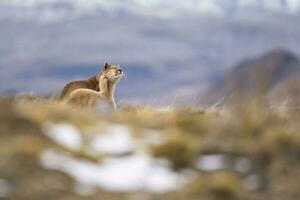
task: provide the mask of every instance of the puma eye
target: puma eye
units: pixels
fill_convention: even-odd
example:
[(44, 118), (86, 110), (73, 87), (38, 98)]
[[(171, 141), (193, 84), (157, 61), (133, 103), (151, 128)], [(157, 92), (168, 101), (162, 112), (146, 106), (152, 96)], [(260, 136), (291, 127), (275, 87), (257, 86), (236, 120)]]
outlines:
[(122, 73), (123, 72), (122, 69), (117, 70), (120, 72), (118, 73)]

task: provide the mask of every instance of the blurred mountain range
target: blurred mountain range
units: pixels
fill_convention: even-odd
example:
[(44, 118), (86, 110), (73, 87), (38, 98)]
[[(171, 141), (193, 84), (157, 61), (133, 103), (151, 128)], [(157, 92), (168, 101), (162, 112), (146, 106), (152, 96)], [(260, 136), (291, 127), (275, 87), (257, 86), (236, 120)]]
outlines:
[(273, 98), (270, 100), (277, 102), (292, 101), (300, 97), (300, 87), (299, 83), (300, 69), (300, 60), (292, 53), (282, 49), (276, 49), (262, 56), (242, 62), (233, 69), (227, 73), (218, 81), (214, 85), (208, 89), (205, 100), (211, 103), (216, 102), (224, 97), (227, 100), (231, 98), (235, 98), (235, 94), (244, 97), (250, 95), (261, 93), (268, 94)]
[(79, 0), (0, 0), (0, 93), (9, 93), (33, 91), (46, 94), (51, 93), (57, 93), (69, 80), (80, 79), (97, 74), (104, 61), (121, 64), (127, 74), (127, 80), (121, 80), (117, 90), (117, 98), (121, 101), (134, 101), (152, 104), (168, 104), (183, 101), (197, 101), (199, 93), (202, 93), (236, 65), (246, 59), (256, 57), (279, 47), (293, 52), (296, 56), (300, 55), (299, 45), (300, 41), (299, 11), (300, 1), (296, 0), (283, 1), (277, 0), (246, 0), (193, 0), (187, 1), (139, 0), (91, 0), (87, 1)]
[(70, 16), (87, 14), (101, 10), (110, 13), (126, 13), (134, 15), (149, 16), (153, 16), (167, 18), (176, 16), (205, 14), (216, 15), (236, 15), (256, 13), (269, 12), (292, 14), (299, 14), (300, 6), (300, 0), (190, 0), (186, 1), (176, 0), (112, 0), (108, 1), (104, 0), (46, 0), (48, 1), (40, 0), (2, 0), (2, 4), (10, 6), (20, 6), (27, 9), (34, 9), (39, 16), (48, 18), (52, 16), (54, 18), (66, 17)]

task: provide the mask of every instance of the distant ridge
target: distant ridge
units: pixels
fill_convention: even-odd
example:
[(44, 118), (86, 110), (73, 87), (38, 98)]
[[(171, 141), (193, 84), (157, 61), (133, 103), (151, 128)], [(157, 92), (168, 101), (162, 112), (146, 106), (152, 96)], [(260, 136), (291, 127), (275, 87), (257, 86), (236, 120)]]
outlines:
[(296, 80), (300, 75), (300, 62), (296, 55), (284, 49), (279, 48), (271, 51), (267, 53), (260, 57), (256, 58), (243, 62), (238, 65), (232, 70), (227, 73), (218, 81), (214, 84), (206, 91), (202, 97), (201, 103), (206, 103), (211, 104), (223, 98), (229, 100), (233, 94), (238, 94), (242, 96), (245, 96), (253, 94), (259, 90), (260, 90), (268, 94), (272, 94), (276, 96), (273, 92), (284, 84), (286, 84), (292, 80)]
[(164, 18), (168, 18), (177, 16), (196, 15), (198, 14), (203, 15), (237, 15), (261, 13), (268, 12), (272, 13), (295, 14), (299, 14), (300, 6), (300, 0), (294, 0), (233, 0), (229, 1), (211, 0), (188, 0), (190, 1), (174, 0), (138, 1), (134, 0), (111, 0), (107, 1), (103, 0), (53, 0), (49, 1), (41, 0), (1, 0), (0, 5), (5, 5), (23, 8), (27, 10), (32, 9), (36, 11), (32, 12), (38, 14), (37, 10), (46, 10), (50, 15), (55, 14), (64, 17), (71, 14), (80, 15), (84, 14), (101, 12), (102, 11), (113, 14), (121, 13), (127, 13), (133, 15), (138, 15), (146, 17), (151, 17), (155, 16)]

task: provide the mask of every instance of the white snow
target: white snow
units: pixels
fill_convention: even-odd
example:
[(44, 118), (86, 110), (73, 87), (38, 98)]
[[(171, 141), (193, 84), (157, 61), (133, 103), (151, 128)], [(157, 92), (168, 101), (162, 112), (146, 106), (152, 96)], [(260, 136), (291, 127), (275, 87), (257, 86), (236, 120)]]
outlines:
[(222, 15), (224, 12), (220, 6), (219, 4), (214, 1), (208, 0), (203, 0), (199, 1), (195, 6), (195, 9), (202, 14), (209, 14), (218, 15)]
[[(42, 165), (46, 168), (59, 170), (73, 177), (77, 182), (75, 189), (79, 194), (88, 194), (94, 191), (95, 186), (100, 187), (109, 191), (125, 192), (138, 191), (147, 191), (161, 193), (175, 189), (186, 181), (186, 177), (182, 174), (176, 173), (169, 167), (169, 163), (165, 160), (160, 160), (152, 158), (147, 152), (147, 145), (155, 143), (158, 144), (162, 139), (159, 132), (152, 130), (146, 130), (145, 137), (136, 138), (132, 137), (128, 126), (114, 123), (111, 123), (103, 133), (95, 134), (90, 143), (87, 143), (83, 148), (87, 148), (97, 153), (102, 153), (108, 155), (99, 163), (94, 163), (74, 158), (66, 154), (53, 150), (47, 150), (41, 154), (40, 160)], [(81, 147), (81, 140), (79, 131), (70, 124), (46, 124), (44, 133), (58, 143), (72, 149)], [(129, 155), (123, 156), (127, 153), (133, 153)]]
[[(81, 141), (80, 132), (73, 126), (69, 124), (46, 124), (44, 129), (46, 134), (56, 142), (71, 149), (86, 148), (94, 152), (107, 155), (99, 163), (95, 163), (84, 160), (78, 159), (54, 150), (47, 150), (41, 154), (40, 160), (42, 165), (46, 168), (59, 170), (73, 177), (77, 182), (75, 189), (80, 194), (87, 195), (94, 192), (96, 187), (100, 187), (108, 191), (121, 192), (147, 191), (152, 192), (161, 193), (176, 189), (189, 181), (192, 177), (183, 172), (176, 172), (171, 169), (167, 160), (159, 160), (150, 156), (147, 151), (147, 146), (155, 144), (160, 144), (164, 139), (160, 132), (152, 129), (145, 129), (143, 135), (136, 138), (132, 137), (129, 127), (125, 125), (114, 123), (109, 124), (104, 132), (95, 134), (91, 141), (83, 146)], [(233, 169), (241, 173), (247, 173), (251, 168), (251, 161), (245, 157), (241, 157), (229, 158), (233, 163), (227, 163), (228, 155), (222, 154), (209, 154), (200, 156), (195, 164), (197, 169), (205, 171), (213, 171), (227, 168), (232, 165)]]
[[(0, 4), (11, 5), (31, 9), (41, 17), (47, 17), (47, 21), (51, 15), (55, 21), (59, 17), (72, 17), (84, 14), (89, 14), (94, 12), (105, 11), (111, 14), (115, 14), (122, 11), (135, 15), (147, 17), (151, 17), (170, 18), (180, 16), (203, 14), (222, 15), (227, 13), (236, 14), (232, 12), (241, 13), (250, 12), (258, 12), (271, 11), (281, 13), (299, 14), (300, 6), (300, 0), (287, 0), (283, 2), (282, 0), (239, 0), (235, 1), (211, 0), (191, 0), (187, 1), (177, 0), (123, 0), (125, 1), (115, 0), (50, 0), (1, 0)], [(38, 10), (44, 12), (35, 12)], [(48, 14), (44, 15), (46, 11)]]
[(72, 150), (76, 150), (80, 149), (82, 144), (81, 137), (79, 130), (77, 128), (70, 124), (64, 123), (56, 124), (48, 123), (44, 125), (44, 134), (51, 138), (52, 140), (61, 145)]
[(225, 159), (224, 155), (214, 154), (216, 155), (206, 155), (202, 156), (197, 160), (196, 167), (201, 170), (208, 171), (213, 171), (223, 169), (225, 166)]
[(238, 2), (239, 6), (244, 7), (254, 7), (261, 1), (255, 0), (238, 0)]
[(300, 9), (300, 1), (298, 0), (287, 0), (289, 9), (291, 12), (298, 12)]
[(229, 168), (231, 168), (236, 171), (240, 173), (246, 173), (250, 171), (252, 166), (251, 160), (245, 157), (237, 156), (239, 157), (228, 157), (228, 155), (224, 154), (213, 154), (209, 155), (203, 155), (199, 157), (196, 163), (196, 167), (200, 170), (207, 171), (214, 171)]
[(267, 9), (275, 11), (285, 10), (286, 9), (282, 3), (282, 1), (266, 0), (264, 0), (264, 7)]
[(162, 192), (166, 192), (175, 189), (185, 182), (185, 178), (181, 175), (172, 171), (167, 165), (164, 165), (150, 157), (147, 153), (140, 152), (129, 156), (119, 157), (112, 157), (104, 159), (102, 163), (92, 163), (80, 160), (77, 160), (68, 156), (60, 154), (52, 150), (46, 150), (41, 156), (41, 162), (44, 167), (50, 169), (54, 169), (62, 171), (68, 174), (74, 178), (79, 182), (90, 186), (95, 185), (100, 187), (109, 191), (126, 192), (140, 191), (142, 190), (161, 193)]
[(114, 154), (118, 154), (130, 152), (134, 151), (137, 147), (137, 143), (131, 136), (128, 127), (124, 125), (117, 124), (113, 124), (111, 125), (110, 125), (106, 132), (101, 134), (96, 134), (92, 139), (92, 140), (90, 144), (90, 148), (94, 151), (100, 153)]

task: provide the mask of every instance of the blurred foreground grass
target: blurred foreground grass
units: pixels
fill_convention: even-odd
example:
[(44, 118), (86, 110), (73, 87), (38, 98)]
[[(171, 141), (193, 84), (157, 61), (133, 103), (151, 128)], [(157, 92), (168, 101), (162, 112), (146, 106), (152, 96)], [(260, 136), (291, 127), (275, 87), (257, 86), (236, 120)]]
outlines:
[[(94, 199), (108, 200), (119, 199), (185, 199), (247, 199), (298, 200), (300, 196), (299, 186), (300, 182), (300, 113), (298, 109), (280, 108), (270, 108), (262, 99), (256, 98), (240, 101), (222, 108), (212, 108), (204, 109), (200, 107), (166, 108), (157, 109), (133, 105), (122, 105), (119, 112), (110, 112), (103, 110), (94, 110), (78, 109), (51, 99), (33, 96), (29, 98), (21, 97), (2, 97), (0, 101), (0, 132), (1, 136), (0, 155), (0, 199), (52, 200)], [(108, 155), (95, 152), (83, 147), (75, 150), (56, 143), (44, 134), (46, 124), (64, 123), (71, 124), (79, 129), (84, 144), (88, 143), (94, 133), (103, 131), (112, 124), (122, 124), (128, 127), (133, 138), (147, 138), (155, 135), (160, 139), (156, 142), (146, 142), (144, 147), (155, 158), (167, 160), (175, 172), (185, 172), (190, 173), (190, 177), (186, 184), (175, 190), (159, 194), (144, 191), (126, 192), (109, 192), (99, 188), (87, 194), (76, 191), (76, 182), (68, 175), (58, 170), (49, 170), (41, 166), (39, 157), (44, 150), (50, 148), (63, 152), (88, 162), (99, 162)]]

